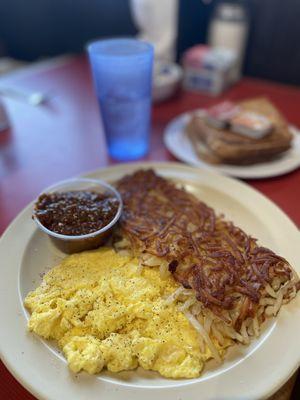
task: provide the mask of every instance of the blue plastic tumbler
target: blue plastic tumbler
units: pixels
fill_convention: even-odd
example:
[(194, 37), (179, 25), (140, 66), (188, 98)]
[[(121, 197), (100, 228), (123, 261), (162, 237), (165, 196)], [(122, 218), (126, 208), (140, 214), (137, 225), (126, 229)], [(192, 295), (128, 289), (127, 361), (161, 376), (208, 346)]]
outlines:
[(152, 73), (153, 61), (153, 46), (143, 41), (126, 38), (118, 38), (97, 41), (90, 44), (88, 50), (97, 95), (99, 102), (109, 153), (114, 158), (121, 160), (129, 160), (141, 157), (147, 153), (149, 146), (149, 137), (151, 106)]

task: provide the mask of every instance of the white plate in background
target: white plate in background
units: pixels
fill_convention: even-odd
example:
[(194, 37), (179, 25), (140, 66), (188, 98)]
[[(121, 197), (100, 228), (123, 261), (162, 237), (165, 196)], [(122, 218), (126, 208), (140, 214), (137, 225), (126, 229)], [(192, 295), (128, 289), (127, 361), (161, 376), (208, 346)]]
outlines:
[(206, 162), (198, 157), (191, 142), (185, 133), (185, 127), (192, 113), (184, 113), (173, 119), (167, 126), (164, 133), (164, 142), (169, 151), (179, 160), (188, 164), (204, 168), (208, 168), (229, 176), (246, 179), (259, 179), (279, 176), (290, 172), (300, 167), (300, 135), (299, 130), (291, 126), (290, 128), (294, 136), (293, 143), (291, 149), (283, 153), (282, 155), (275, 159), (267, 162), (263, 162), (251, 165), (237, 166), (239, 165), (220, 164), (214, 165)]
[[(195, 379), (174, 380), (163, 378), (156, 373), (140, 369), (116, 374), (105, 372), (95, 376), (90, 376), (86, 373), (74, 374), (69, 371), (65, 360), (55, 347), (26, 330), (28, 315), (23, 306), (23, 300), (29, 291), (37, 287), (41, 280), (41, 274), (57, 263), (62, 255), (54, 249), (47, 238), (35, 225), (31, 218), (32, 205), (28, 205), (12, 223), (3, 235), (0, 241), (1, 276), (0, 283), (0, 352), (3, 362), (20, 383), (39, 399), (56, 400), (142, 400), (238, 400), (261, 400), (267, 398), (280, 388), (299, 366), (300, 360), (299, 334), (300, 328), (300, 295), (289, 304), (283, 307), (277, 319), (271, 320), (264, 328), (261, 336), (248, 346), (233, 346), (226, 356), (223, 363), (219, 365), (209, 361), (202, 375)], [(87, 177), (97, 178), (111, 182), (139, 168), (153, 168), (160, 174), (185, 185), (187, 189), (233, 221), (251, 235), (256, 236), (262, 243), (287, 258), (300, 274), (300, 236), (297, 228), (281, 210), (265, 197), (242, 182), (203, 169), (190, 167), (176, 163), (143, 163), (141, 164), (123, 164), (89, 173)]]

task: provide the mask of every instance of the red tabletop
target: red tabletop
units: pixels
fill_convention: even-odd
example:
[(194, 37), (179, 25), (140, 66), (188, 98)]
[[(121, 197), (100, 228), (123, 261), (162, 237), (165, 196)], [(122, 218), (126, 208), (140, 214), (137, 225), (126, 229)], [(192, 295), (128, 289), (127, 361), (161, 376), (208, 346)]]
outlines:
[[(50, 98), (49, 105), (34, 107), (11, 100), (5, 100), (9, 112), (12, 128), (4, 133), (0, 133), (0, 234), (27, 203), (31, 201), (45, 187), (57, 181), (94, 169), (116, 163), (107, 156), (96, 99), (94, 95), (88, 63), (83, 55), (40, 68), (34, 68), (0, 79), (0, 83), (31, 90), (39, 90), (48, 94)], [(199, 107), (204, 107), (216, 102), (215, 98), (199, 94), (183, 92), (171, 100), (153, 107), (151, 146), (149, 155), (142, 160), (175, 161), (174, 157), (163, 147), (163, 130), (167, 123), (178, 114)], [(224, 94), (222, 98), (235, 100), (262, 95), (269, 97), (293, 125), (300, 126), (300, 89), (245, 77), (241, 82)], [(248, 181), (249, 184), (266, 195), (284, 210), (296, 224), (300, 227), (300, 207), (297, 207), (297, 200), (300, 196), (300, 169), (284, 176), (270, 179)], [(12, 376), (0, 361), (0, 398), (5, 400), (18, 399), (34, 399)]]

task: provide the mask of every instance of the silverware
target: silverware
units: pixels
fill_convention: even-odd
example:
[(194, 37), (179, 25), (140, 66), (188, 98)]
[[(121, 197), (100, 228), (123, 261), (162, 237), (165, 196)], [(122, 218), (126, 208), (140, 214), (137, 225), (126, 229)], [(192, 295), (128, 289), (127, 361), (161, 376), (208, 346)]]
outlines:
[(26, 92), (22, 90), (8, 87), (0, 87), (0, 96), (1, 96), (21, 101), (33, 106), (38, 106), (44, 103), (48, 100), (48, 97), (44, 94), (40, 92), (36, 91), (37, 92)]

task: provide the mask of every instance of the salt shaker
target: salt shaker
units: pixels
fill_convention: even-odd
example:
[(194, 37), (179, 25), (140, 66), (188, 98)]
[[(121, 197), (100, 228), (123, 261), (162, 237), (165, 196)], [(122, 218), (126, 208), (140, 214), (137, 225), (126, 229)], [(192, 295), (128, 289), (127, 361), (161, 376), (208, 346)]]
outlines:
[(9, 120), (8, 116), (4, 103), (3, 103), (0, 98), (0, 132), (5, 130), (9, 128)]
[(218, 3), (214, 11), (212, 19), (209, 28), (208, 43), (213, 47), (222, 47), (230, 49), (234, 51), (237, 58), (237, 62), (235, 70), (231, 78), (233, 81), (237, 81), (241, 75), (249, 27), (249, 19), (247, 10), (242, 1), (231, 2), (227, 0)]

